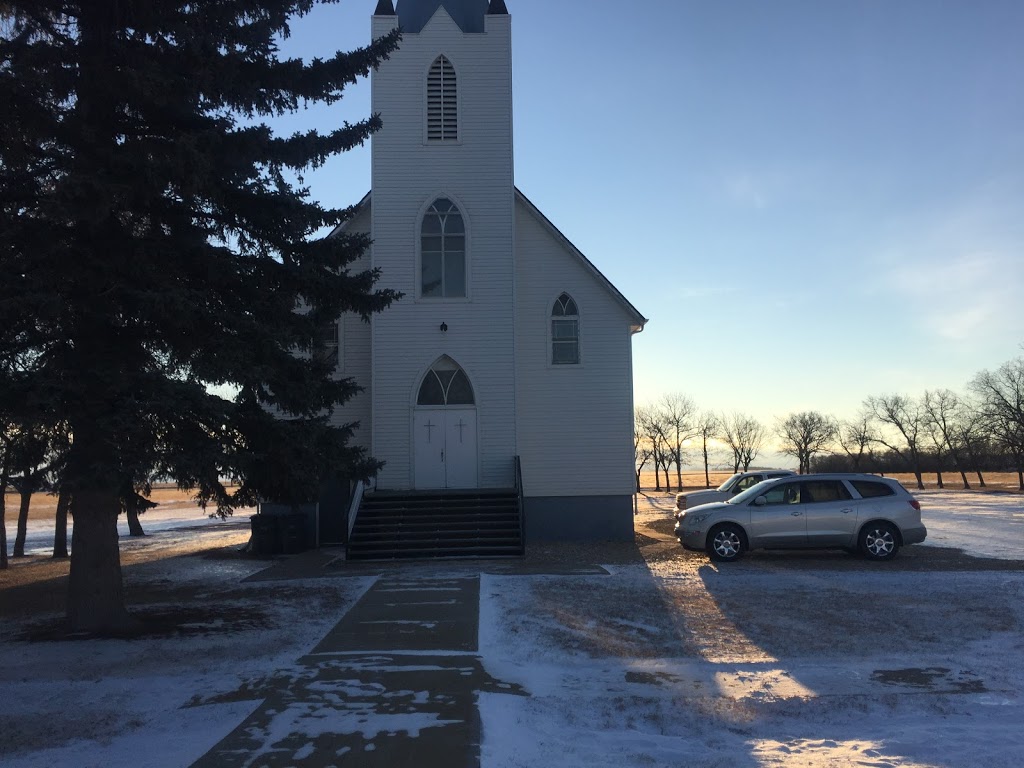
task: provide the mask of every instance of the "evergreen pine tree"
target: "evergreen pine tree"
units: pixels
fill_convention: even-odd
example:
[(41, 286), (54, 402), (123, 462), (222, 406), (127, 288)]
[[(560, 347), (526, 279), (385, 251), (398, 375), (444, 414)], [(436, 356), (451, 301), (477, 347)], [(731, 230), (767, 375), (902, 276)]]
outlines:
[[(362, 451), (347, 444), (352, 429), (330, 427), (328, 414), (357, 391), (352, 381), (332, 376), (331, 363), (313, 354), (319, 328), (348, 312), (368, 319), (398, 296), (375, 288), (376, 274), (349, 270), (369, 242), (361, 236), (321, 234), (351, 213), (322, 207), (292, 178), (365, 141), (380, 125), (376, 116), (332, 131), (279, 136), (263, 122), (312, 102), (334, 103), (349, 85), (379, 64), (399, 43), (395, 34), (325, 60), (282, 60), (276, 43), (289, 33), (289, 20), (310, 13), (318, 0), (6, 0), (0, 4), (0, 249), (4, 286), (0, 306), (0, 411), (27, 422), (67, 423), (73, 441), (56, 484), (70, 495), (74, 526), (67, 616), (72, 631), (119, 632), (132, 624), (123, 596), (116, 524), (124, 482), (157, 469), (224, 513), (262, 498), (291, 502), (310, 500), (328, 469), (365, 477), (377, 467)], [(217, 385), (229, 385), (238, 395), (230, 400), (213, 393)], [(239, 483), (232, 493), (221, 483), (224, 477)]]

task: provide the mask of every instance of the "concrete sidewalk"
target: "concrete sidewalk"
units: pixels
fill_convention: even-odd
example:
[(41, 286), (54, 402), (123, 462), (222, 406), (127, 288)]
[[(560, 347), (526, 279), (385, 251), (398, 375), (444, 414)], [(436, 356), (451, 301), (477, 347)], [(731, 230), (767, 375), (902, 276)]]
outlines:
[[(283, 768), (287, 766), (390, 768), (415, 765), (421, 768), (474, 768), (480, 765), (481, 726), (476, 697), (480, 691), (525, 695), (521, 689), (488, 677), (478, 656), (479, 574), (449, 576), (399, 572), (380, 577), (311, 653), (298, 661), (298, 673), (280, 677), (257, 710), (195, 764), (194, 768)], [(285, 565), (293, 579), (301, 570), (302, 558)], [(308, 566), (323, 567), (324, 556), (306, 558)]]

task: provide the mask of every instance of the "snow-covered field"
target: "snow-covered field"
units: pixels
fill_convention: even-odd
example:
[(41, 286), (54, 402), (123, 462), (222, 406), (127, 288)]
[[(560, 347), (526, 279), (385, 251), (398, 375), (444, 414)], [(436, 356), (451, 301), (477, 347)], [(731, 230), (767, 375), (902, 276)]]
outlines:
[[(481, 583), (480, 658), (490, 676), (525, 688), (529, 696), (480, 693), (483, 768), (586, 766), (901, 766), (954, 768), (1024, 766), (1024, 562), (1024, 514), (1024, 496), (945, 491), (919, 493), (929, 534), (926, 548), (891, 563), (873, 564), (844, 555), (807, 557), (770, 553), (720, 567), (674, 549), (645, 563), (608, 565), (609, 576), (483, 575)], [(5, 622), (0, 637), (5, 663), (0, 670), (0, 762), (7, 768), (66, 766), (188, 766), (255, 709), (271, 676), (295, 675), (295, 665), (370, 585), (374, 576), (298, 581), (240, 583), (266, 563), (197, 556), (131, 566), (128, 588), (154, 588), (170, 603), (204, 607), (192, 634), (126, 641), (26, 642), (17, 638), (24, 626)], [(239, 531), (188, 512), (175, 524), (168, 510), (142, 521), (152, 535), (127, 547), (157, 546), (161, 540), (203, 536), (210, 544), (238, 541)], [(646, 500), (637, 528), (667, 516), (668, 497)], [(969, 556), (930, 560), (934, 547), (962, 548)]]

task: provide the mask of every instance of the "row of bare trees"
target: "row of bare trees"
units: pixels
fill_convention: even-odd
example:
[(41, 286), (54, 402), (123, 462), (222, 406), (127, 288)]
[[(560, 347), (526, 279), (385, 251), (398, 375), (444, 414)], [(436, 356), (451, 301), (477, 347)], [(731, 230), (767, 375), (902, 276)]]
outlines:
[(945, 487), (944, 474), (956, 473), (963, 488), (970, 488), (972, 475), (983, 488), (985, 471), (1015, 471), (1020, 489), (1024, 491), (1024, 356), (1005, 363), (996, 370), (977, 373), (962, 394), (945, 389), (925, 391), (920, 397), (894, 394), (867, 397), (855, 418), (844, 422), (816, 411), (796, 412), (778, 420), (773, 433), (755, 419), (742, 413), (717, 414), (699, 409), (687, 395), (669, 394), (656, 404), (636, 409), (634, 440), (638, 491), (642, 469), (653, 464), (657, 490), (672, 490), (671, 471), (674, 467), (676, 489), (682, 488), (682, 467), (702, 465), (706, 487), (710, 485), (710, 468), (713, 463), (737, 471), (748, 469), (773, 435), (776, 439), (775, 450), (796, 460), (799, 472), (827, 471), (913, 472), (919, 488), (924, 488), (923, 474), (935, 473), (938, 487)]
[(662, 478), (665, 490), (672, 490), (671, 470), (675, 470), (676, 488), (683, 488), (682, 469), (691, 461), (693, 452), (698, 452), (704, 471), (706, 485), (710, 485), (710, 469), (712, 461), (725, 445), (730, 453), (733, 471), (747, 470), (760, 451), (767, 436), (767, 430), (754, 418), (742, 413), (719, 414), (712, 411), (699, 409), (691, 398), (683, 394), (673, 393), (665, 396), (656, 404), (636, 409), (634, 436), (635, 459), (637, 486), (639, 491), (641, 473), (649, 463), (654, 466), (657, 491), (662, 489)]
[[(28, 520), (33, 494), (48, 493), (57, 497), (52, 556), (59, 559), (68, 558), (68, 523), (71, 495), (60, 485), (58, 478), (72, 441), (67, 425), (62, 423), (17, 422), (0, 414), (0, 570), (8, 568), (9, 563), (6, 509), (7, 492), (10, 487), (18, 494), (19, 502), (12, 556), (18, 558), (25, 556)], [(149, 494), (151, 489), (148, 479), (143, 478), (136, 482), (126, 482), (121, 499), (121, 508), (127, 519), (130, 536), (145, 536), (138, 514), (155, 505), (137, 491)]]

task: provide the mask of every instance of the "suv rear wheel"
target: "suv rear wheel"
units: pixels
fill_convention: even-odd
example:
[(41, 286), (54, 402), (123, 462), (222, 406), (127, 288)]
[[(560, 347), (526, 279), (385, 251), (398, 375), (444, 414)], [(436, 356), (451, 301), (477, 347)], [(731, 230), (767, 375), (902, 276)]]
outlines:
[(871, 560), (888, 560), (893, 558), (897, 553), (900, 547), (898, 530), (892, 524), (885, 522), (876, 522), (865, 526), (860, 535), (860, 548), (865, 557)]

